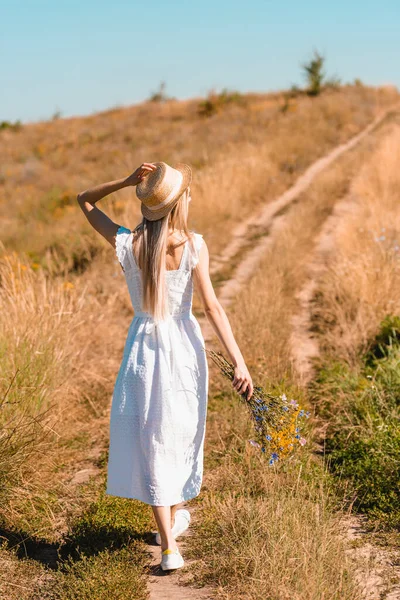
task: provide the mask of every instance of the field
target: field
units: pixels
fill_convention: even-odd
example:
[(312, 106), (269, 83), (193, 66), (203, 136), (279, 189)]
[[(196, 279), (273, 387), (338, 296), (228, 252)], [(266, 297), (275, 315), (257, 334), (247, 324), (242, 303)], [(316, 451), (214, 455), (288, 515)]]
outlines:
[[(203, 492), (188, 504), (195, 516), (183, 550), (189, 565), (168, 578), (175, 598), (200, 598), (199, 585), (214, 599), (327, 600), (395, 598), (399, 584), (399, 435), (398, 417), (400, 340), (399, 271), (400, 98), (396, 89), (367, 87), (357, 84), (324, 90), (319, 97), (252, 94), (212, 99), (209, 112), (199, 100), (147, 102), (86, 117), (37, 123), (0, 132), (0, 202), (2, 209), (0, 259), (0, 326), (2, 430), (0, 441), (1, 596), (10, 600), (148, 598), (149, 569), (148, 532), (155, 528), (150, 508), (140, 502), (104, 496), (110, 401), (132, 311), (122, 272), (110, 247), (86, 222), (75, 199), (78, 192), (94, 184), (128, 175), (143, 161), (189, 162), (194, 170), (189, 226), (204, 235), (210, 250), (213, 281), (254, 380), (278, 392), (288, 391), (311, 411), (306, 444), (291, 460), (271, 467), (248, 441), (252, 433), (245, 411), (228, 383), (211, 365)], [(133, 228), (140, 220), (140, 208), (133, 189), (124, 189), (98, 204), (117, 223)], [(366, 133), (330, 161), (318, 162), (373, 123)], [(193, 307), (212, 347), (220, 348), (208, 329), (197, 296)], [(283, 197), (304, 176), (308, 184)]]

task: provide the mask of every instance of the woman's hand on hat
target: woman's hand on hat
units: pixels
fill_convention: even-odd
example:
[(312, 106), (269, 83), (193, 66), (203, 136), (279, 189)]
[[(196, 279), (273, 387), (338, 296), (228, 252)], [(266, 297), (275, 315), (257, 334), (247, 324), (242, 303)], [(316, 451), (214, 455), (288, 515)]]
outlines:
[(157, 169), (156, 165), (152, 163), (142, 163), (142, 165), (135, 170), (132, 174), (127, 177), (125, 181), (126, 185), (131, 186), (135, 186), (141, 182), (149, 173)]

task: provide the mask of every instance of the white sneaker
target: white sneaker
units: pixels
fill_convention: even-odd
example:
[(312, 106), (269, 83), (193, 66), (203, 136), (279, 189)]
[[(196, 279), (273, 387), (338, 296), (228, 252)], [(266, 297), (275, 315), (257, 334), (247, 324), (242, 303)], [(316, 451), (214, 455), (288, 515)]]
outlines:
[[(189, 526), (191, 517), (190, 512), (186, 509), (177, 509), (175, 514), (175, 518), (174, 525), (171, 530), (174, 538), (175, 539), (183, 533)], [(161, 545), (161, 538), (160, 533), (157, 533), (155, 537), (157, 545)]]
[(170, 549), (161, 552), (161, 566), (162, 570), (170, 570), (179, 568), (184, 566), (184, 560), (178, 548), (174, 551)]

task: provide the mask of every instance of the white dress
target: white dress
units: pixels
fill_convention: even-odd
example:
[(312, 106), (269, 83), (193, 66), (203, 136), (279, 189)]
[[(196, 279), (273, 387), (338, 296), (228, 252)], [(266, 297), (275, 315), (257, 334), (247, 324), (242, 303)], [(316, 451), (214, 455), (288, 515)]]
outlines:
[(204, 340), (199, 323), (192, 312), (193, 279), (192, 272), (199, 259), (199, 251), (204, 239), (200, 233), (194, 233), (195, 250), (192, 250), (189, 240), (185, 243), (179, 269), (166, 271), (170, 317), (158, 323), (141, 308), (142, 288), (141, 271), (136, 263), (132, 249), (133, 231), (121, 226), (116, 235), (116, 255), (123, 269), (134, 311), (134, 316), (129, 327), (122, 360), (113, 392), (110, 420), (110, 436), (106, 494), (140, 500), (151, 505), (168, 506), (188, 500), (199, 494), (203, 475), (203, 455), (208, 395), (208, 368)]

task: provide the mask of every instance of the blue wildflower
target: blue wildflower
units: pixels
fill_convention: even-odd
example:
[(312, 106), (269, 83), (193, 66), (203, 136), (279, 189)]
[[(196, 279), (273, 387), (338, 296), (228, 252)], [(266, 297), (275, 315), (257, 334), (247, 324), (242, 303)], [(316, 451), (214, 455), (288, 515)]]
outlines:
[(273, 438), (269, 435), (267, 435), (265, 436), (268, 441), (271, 441), (272, 439)]
[(300, 439), (301, 436), (298, 434), (294, 437), (297, 439)]
[(283, 409), (284, 411), (288, 411), (290, 409), (286, 406), (284, 406)]

